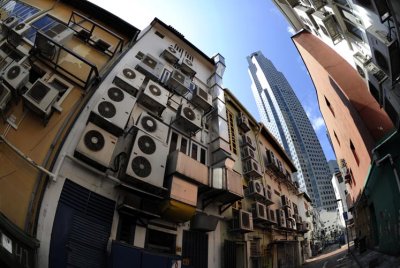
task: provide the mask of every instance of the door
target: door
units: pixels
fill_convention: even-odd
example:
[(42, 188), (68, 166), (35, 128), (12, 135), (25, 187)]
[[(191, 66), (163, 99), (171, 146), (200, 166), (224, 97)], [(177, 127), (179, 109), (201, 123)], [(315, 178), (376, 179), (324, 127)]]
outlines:
[(190, 231), (184, 231), (183, 235), (182, 262), (182, 268), (207, 268), (208, 264), (208, 234), (200, 232)]
[(110, 235), (115, 205), (115, 202), (91, 191), (67, 179), (64, 185), (60, 198), (56, 213), (51, 237), (49, 259), (49, 267), (106, 267), (107, 256), (106, 251), (107, 243)]

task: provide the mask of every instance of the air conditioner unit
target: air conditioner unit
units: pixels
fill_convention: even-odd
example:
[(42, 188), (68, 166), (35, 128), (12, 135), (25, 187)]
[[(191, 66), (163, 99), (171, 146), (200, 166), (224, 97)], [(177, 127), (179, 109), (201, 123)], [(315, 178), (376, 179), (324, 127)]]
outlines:
[(140, 130), (138, 130), (129, 160), (127, 166), (126, 175), (127, 175), (126, 179), (133, 183), (143, 183), (161, 188), (163, 187), (165, 171), (166, 162), (168, 154), (168, 148), (165, 144), (150, 136), (146, 133)]
[(253, 223), (252, 214), (249, 212), (242, 210), (238, 210), (233, 213), (232, 228), (233, 232), (234, 230), (241, 231), (253, 231)]
[(109, 132), (117, 136), (121, 135), (125, 128), (130, 117), (131, 112), (135, 104), (136, 100), (134, 97), (123, 90), (117, 87), (110, 87), (101, 97), (91, 112), (90, 120), (95, 123), (107, 130)]
[(371, 58), (367, 57), (363, 55), (359, 52), (358, 52), (353, 55), (353, 57), (356, 67), (356, 69), (360, 75), (363, 79), (367, 80), (367, 65), (371, 62)]
[(17, 47), (20, 44), (22, 40), (23, 34), (27, 32), (31, 27), (29, 24), (23, 23), (18, 23), (13, 29), (9, 31), (9, 36), (8, 34), (7, 39), (13, 46)]
[(270, 189), (266, 188), (264, 188), (265, 192), (265, 198), (271, 202), (272, 202), (272, 191)]
[(18, 63), (14, 61), (6, 68), (2, 76), (5, 84), (10, 87), (10, 88), (16, 92), (19, 92), (20, 87), (21, 88), (28, 82), (29, 78), (29, 70), (28, 70), (24, 67)]
[(175, 122), (184, 126), (185, 130), (189, 132), (197, 132), (200, 128), (201, 130), (201, 117), (202, 119), (201, 113), (197, 110), (196, 110), (189, 104), (181, 104), (178, 109), (176, 116)]
[(45, 31), (44, 34), (54, 41), (54, 42), (58, 44), (63, 45), (73, 37), (74, 31), (66, 25), (62, 23), (56, 23), (55, 25)]
[(138, 70), (147, 76), (149, 76), (151, 79), (158, 80), (161, 74), (161, 72), (163, 68), (163, 64), (158, 61), (155, 57), (149, 54), (145, 55), (142, 60), (136, 65), (136, 69)]
[(238, 125), (243, 131), (245, 133), (247, 133), (250, 129), (249, 121), (247, 116), (243, 113), (241, 112), (238, 117), (237, 121)]
[(265, 197), (264, 193), (264, 189), (262, 184), (260, 181), (256, 180), (251, 180), (253, 181), (249, 181), (248, 194), (248, 196), (261, 197)]
[(196, 73), (193, 68), (193, 63), (190, 59), (186, 58), (181, 62), (180, 69), (184, 74), (189, 76), (190, 77), (194, 76)]
[(12, 97), (11, 91), (5, 86), (2, 84), (0, 84), (0, 112), (3, 113), (5, 112), (7, 105), (11, 99)]
[(152, 81), (149, 81), (144, 90), (139, 93), (137, 101), (144, 107), (148, 109), (149, 111), (158, 115), (161, 115), (164, 110), (166, 107), (168, 100), (169, 92), (164, 88), (158, 84)]
[(314, 9), (317, 10), (318, 10), (325, 6), (326, 3), (325, 0), (309, 0), (309, 1)]
[(306, 25), (310, 27), (310, 29), (313, 28), (318, 29), (318, 26), (314, 19), (315, 18), (311, 15), (314, 13), (314, 9), (310, 7), (306, 7), (301, 5), (298, 5), (294, 7), (294, 10), (297, 14), (302, 20)]
[(286, 207), (284, 206), (290, 207), (290, 202), (287, 196), (283, 195), (281, 195), (281, 203), (282, 207)]
[(46, 120), (50, 117), (52, 110), (52, 106), (58, 100), (59, 91), (51, 86), (45, 82), (39, 79), (23, 94), (24, 104), (26, 106), (42, 117)]
[(148, 113), (143, 111), (140, 116), (136, 124), (137, 127), (150, 135), (164, 143), (166, 142), (169, 128), (167, 125), (160, 121), (155, 118), (155, 117)]
[(118, 138), (110, 133), (90, 122), (89, 121), (84, 130), (76, 148), (74, 154), (75, 157), (93, 166), (102, 171), (104, 171), (109, 167), (111, 163), (112, 157)]
[(388, 76), (372, 62), (370, 62), (366, 67), (366, 72), (367, 70), (366, 76), (368, 80), (368, 87), (371, 94), (380, 105), (382, 108), (384, 101), (385, 96), (384, 92), (384, 88), (383, 85), (386, 80), (387, 82)]
[(205, 111), (209, 111), (212, 107), (212, 99), (211, 95), (201, 88), (197, 86), (194, 90), (192, 95), (191, 102)]
[(178, 70), (174, 70), (166, 83), (166, 84), (168, 87), (176, 92), (181, 95), (185, 95), (189, 92), (189, 88), (190, 80), (187, 76), (183, 74), (179, 71)]
[(328, 13), (319, 11), (315, 11), (312, 15), (319, 28), (320, 28), (324, 35), (328, 36), (334, 43), (339, 40), (341, 39), (341, 33), (340, 33), (338, 25), (333, 14)]
[(394, 87), (393, 87), (389, 84), (385, 83), (385, 97), (383, 107), (389, 117), (393, 123), (396, 128), (399, 128), (400, 124), (400, 93), (399, 95), (400, 89), (398, 84)]
[(9, 17), (2, 21), (2, 25), (1, 27), (3, 35), (7, 36), (9, 32), (18, 22), (18, 18), (14, 16), (9, 16)]
[(288, 218), (292, 218), (293, 216), (292, 209), (288, 207), (285, 207), (284, 209), (285, 213), (285, 217)]
[(281, 209), (277, 209), (276, 212), (277, 215), (277, 219), (279, 227), (286, 228), (286, 220), (284, 210)]
[(276, 213), (274, 209), (272, 209), (266, 208), (266, 212), (268, 216), (268, 220), (274, 223), (276, 223), (277, 222)]
[(396, 80), (400, 73), (400, 54), (399, 45), (397, 40), (394, 35), (390, 41), (387, 36), (387, 32), (382, 31), (377, 29), (373, 26), (370, 26), (366, 31), (367, 37), (371, 52), (373, 62), (383, 71), (385, 72), (392, 81)]
[(169, 63), (174, 64), (178, 62), (181, 55), (180, 51), (179, 53), (172, 45), (170, 46), (162, 52), (162, 57), (163, 55), (164, 59), (168, 61)]
[(121, 72), (117, 74), (114, 78), (113, 83), (127, 92), (133, 96), (137, 97), (136, 96), (140, 88), (144, 81), (145, 77), (145, 76), (138, 71), (133, 69), (128, 66), (124, 66), (124, 67)]
[(246, 178), (251, 179), (262, 177), (262, 172), (261, 174), (260, 168), (257, 162), (253, 159), (250, 158), (242, 162), (243, 164), (243, 173)]
[(254, 159), (255, 157), (255, 153), (254, 151), (251, 147), (247, 146), (243, 146), (245, 147), (241, 147), (240, 152), (241, 150), (241, 154), (242, 160), (244, 160), (248, 158), (252, 158)]
[(253, 150), (255, 149), (255, 145), (253, 141), (250, 136), (246, 135), (247, 134), (242, 134), (241, 137), (241, 146), (248, 146), (252, 148)]
[(291, 220), (287, 219), (286, 220), (286, 228), (291, 229), (293, 229), (293, 222)]
[(253, 220), (268, 220), (267, 212), (266, 210), (266, 206), (263, 204), (259, 202), (254, 202), (256, 203), (252, 204), (252, 208)]

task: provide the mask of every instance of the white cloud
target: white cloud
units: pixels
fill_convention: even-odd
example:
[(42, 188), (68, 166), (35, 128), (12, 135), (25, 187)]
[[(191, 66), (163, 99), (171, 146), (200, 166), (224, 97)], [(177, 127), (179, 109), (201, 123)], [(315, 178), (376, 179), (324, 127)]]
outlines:
[(294, 35), (296, 33), (293, 27), (289, 26), (287, 26), (287, 32), (291, 34), (292, 35)]
[(325, 124), (323, 118), (319, 116), (320, 117), (315, 117), (311, 119), (311, 122), (313, 127), (316, 132), (317, 132), (322, 128), (323, 128)]

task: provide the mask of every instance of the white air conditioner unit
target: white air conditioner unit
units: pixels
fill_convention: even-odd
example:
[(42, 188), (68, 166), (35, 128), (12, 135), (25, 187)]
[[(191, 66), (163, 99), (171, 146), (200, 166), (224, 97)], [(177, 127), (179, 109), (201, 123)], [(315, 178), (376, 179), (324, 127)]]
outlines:
[(14, 16), (9, 16), (9, 17), (2, 21), (2, 31), (3, 35), (8, 35), (9, 31), (18, 23), (18, 18)]
[(309, 0), (309, 1), (314, 9), (317, 10), (318, 10), (325, 6), (326, 3), (325, 0)]
[(249, 180), (248, 195), (248, 196), (259, 197), (265, 197), (264, 192), (264, 188), (261, 182), (262, 181), (255, 180), (251, 180), (250, 182)]
[(253, 141), (250, 136), (246, 135), (247, 134), (242, 134), (241, 137), (241, 146), (248, 146), (252, 148), (253, 150), (255, 149), (255, 145)]
[(383, 84), (387, 81), (388, 77), (383, 71), (372, 62), (370, 62), (366, 67), (366, 77), (368, 80), (368, 87), (371, 94), (380, 105), (382, 107), (384, 102), (385, 94)]
[(170, 89), (175, 91), (176, 92), (181, 95), (186, 95), (189, 91), (190, 79), (185, 75), (179, 71), (178, 70), (174, 70), (166, 83), (166, 84)]
[(237, 122), (239, 127), (242, 129), (244, 133), (247, 133), (250, 129), (249, 121), (247, 116), (243, 113), (241, 112), (238, 116)]
[(262, 174), (260, 170), (259, 164), (253, 159), (250, 158), (242, 162), (244, 176), (250, 179), (259, 178), (257, 177), (262, 177)]
[(111, 164), (112, 157), (118, 138), (110, 133), (90, 122), (89, 121), (84, 130), (76, 148), (74, 154), (74, 156), (91, 165), (104, 172)]
[(266, 210), (266, 211), (268, 218), (269, 221), (276, 223), (277, 221), (276, 211), (273, 209), (271, 209), (267, 207)]
[(169, 128), (167, 125), (160, 121), (150, 114), (146, 112), (142, 112), (136, 124), (137, 127), (150, 135), (164, 143), (166, 142)]
[(293, 217), (293, 213), (291, 208), (287, 207), (284, 208), (285, 212), (285, 217), (287, 218), (291, 218)]
[(169, 92), (164, 88), (158, 84), (152, 81), (149, 81), (144, 90), (139, 93), (138, 98), (138, 103), (139, 103), (144, 107), (148, 109), (149, 111), (158, 115), (161, 115), (163, 111), (166, 107), (168, 100)]
[(371, 58), (368, 57), (363, 55), (359, 52), (358, 52), (353, 55), (353, 57), (356, 67), (356, 69), (361, 77), (365, 80), (367, 80), (367, 68), (366, 70), (367, 65), (371, 62)]
[(341, 40), (341, 34), (339, 30), (339, 27), (335, 19), (334, 15), (326, 12), (317, 11), (312, 14), (312, 16), (320, 29), (324, 35), (328, 37), (335, 43), (339, 40)]
[(265, 196), (266, 199), (272, 202), (272, 190), (268, 189), (269, 188), (264, 188)]
[(190, 104), (181, 104), (178, 109), (176, 116), (175, 122), (182, 125), (186, 131), (191, 132), (196, 132), (201, 129), (201, 119), (202, 117), (200, 112), (192, 107)]
[(192, 95), (191, 102), (205, 111), (209, 111), (212, 107), (212, 99), (211, 95), (201, 88), (197, 86), (194, 90)]
[(74, 31), (66, 25), (62, 23), (56, 23), (55, 25), (45, 31), (44, 34), (54, 41), (56, 43), (62, 45), (66, 43), (68, 41), (73, 37)]
[(396, 80), (400, 73), (400, 55), (399, 44), (394, 34), (389, 41), (387, 32), (376, 29), (374, 26), (370, 26), (366, 31), (367, 37), (371, 52), (373, 62), (383, 71), (385, 72), (392, 81)]
[(155, 57), (149, 54), (145, 55), (142, 60), (136, 65), (136, 69), (138, 70), (150, 78), (154, 80), (158, 80), (161, 74), (161, 72), (163, 68), (163, 64), (158, 61)]
[(283, 207), (288, 206), (286, 207), (290, 207), (290, 202), (287, 196), (285, 195), (281, 195), (281, 206)]
[(51, 86), (45, 82), (39, 79), (23, 94), (24, 104), (26, 106), (42, 117), (46, 120), (50, 117), (52, 110), (52, 106), (57, 100), (59, 93), (59, 91)]
[(291, 229), (293, 229), (293, 224), (292, 220), (288, 219), (286, 219), (286, 228)]
[(312, 29), (313, 28), (318, 29), (318, 26), (314, 19), (315, 18), (311, 15), (314, 13), (314, 9), (310, 7), (306, 7), (301, 5), (298, 5), (294, 7), (294, 10), (297, 14), (302, 20), (302, 21)]
[(5, 86), (2, 84), (0, 84), (0, 112), (3, 113), (6, 109), (7, 105), (11, 99), (12, 97), (11, 91)]
[(248, 146), (243, 146), (245, 147), (241, 147), (240, 151), (241, 153), (242, 160), (244, 160), (248, 158), (253, 158), (253, 159), (255, 158), (255, 154), (254, 150), (250, 147)]
[(249, 212), (242, 210), (238, 210), (238, 211), (234, 213), (234, 215), (232, 223), (232, 230), (243, 231), (247, 232), (248, 231), (253, 231), (253, 221), (252, 214)]
[(29, 78), (29, 70), (28, 70), (24, 67), (15, 61), (9, 65), (5, 70), (2, 76), (5, 84), (10, 87), (10, 88), (16, 92), (18, 92), (20, 88), (21, 88), (28, 82)]
[(268, 220), (268, 214), (267, 216), (266, 206), (263, 204), (259, 202), (254, 202), (256, 203), (252, 204), (252, 208), (253, 220)]
[(190, 59), (186, 58), (184, 58), (180, 66), (180, 69), (184, 74), (189, 76), (190, 77), (194, 76), (196, 73), (193, 68), (193, 63)]
[(127, 166), (126, 175), (127, 175), (126, 179), (133, 183), (142, 183), (160, 188), (162, 188), (164, 183), (165, 167), (168, 154), (168, 147), (161, 142), (142, 131), (138, 130)]
[(105, 129), (109, 132), (117, 136), (121, 135), (125, 128), (130, 117), (131, 112), (135, 104), (136, 100), (134, 97), (123, 90), (119, 88), (114, 86), (107, 89), (105, 93), (101, 97), (91, 112), (90, 120), (94, 122)]
[(181, 55), (181, 53), (179, 52), (171, 45), (162, 52), (162, 57), (163, 55), (164, 59), (168, 61), (169, 63), (174, 64), (178, 62)]
[(279, 227), (286, 228), (286, 220), (284, 210), (281, 209), (277, 209), (276, 212), (277, 215), (277, 219)]
[(145, 76), (138, 71), (133, 69), (128, 66), (124, 66), (124, 67), (121, 72), (117, 74), (114, 78), (113, 83), (119, 87), (123, 89), (131, 95), (136, 97), (139, 90), (145, 79)]
[(13, 29), (9, 31), (9, 35), (8, 35), (7, 39), (12, 45), (16, 47), (21, 43), (22, 39), (24, 33), (28, 31), (31, 27), (29, 24), (23, 23), (18, 23)]

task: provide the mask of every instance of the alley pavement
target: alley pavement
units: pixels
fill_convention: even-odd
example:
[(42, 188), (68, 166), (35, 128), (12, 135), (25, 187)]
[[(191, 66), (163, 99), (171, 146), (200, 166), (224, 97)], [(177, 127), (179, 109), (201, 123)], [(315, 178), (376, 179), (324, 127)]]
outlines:
[(323, 253), (311, 259), (307, 260), (303, 266), (305, 268), (350, 268), (363, 268), (367, 267), (372, 268), (400, 268), (400, 257), (396, 257), (383, 254), (376, 251), (371, 250), (367, 250), (360, 254), (357, 248), (356, 250), (352, 244), (350, 247), (350, 253), (348, 253), (348, 249), (347, 245), (339, 246), (337, 243), (336, 245), (332, 245), (324, 249)]

